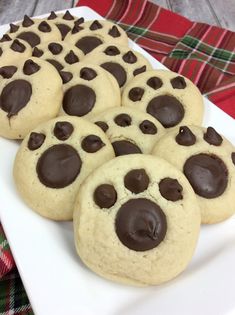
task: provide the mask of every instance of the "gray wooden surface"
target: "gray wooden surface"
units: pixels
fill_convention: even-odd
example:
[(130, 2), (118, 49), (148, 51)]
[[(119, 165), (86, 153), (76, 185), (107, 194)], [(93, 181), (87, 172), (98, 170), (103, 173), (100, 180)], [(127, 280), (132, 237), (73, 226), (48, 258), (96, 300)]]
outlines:
[[(153, 2), (180, 14), (192, 20), (203, 22), (228, 28), (235, 31), (235, 0), (150, 0)], [(76, 0), (0, 0), (0, 24), (8, 23), (22, 18), (24, 14), (31, 16), (46, 13), (52, 10), (58, 10), (70, 8), (76, 3)], [(93, 0), (96, 1), (103, 1), (101, 0)]]

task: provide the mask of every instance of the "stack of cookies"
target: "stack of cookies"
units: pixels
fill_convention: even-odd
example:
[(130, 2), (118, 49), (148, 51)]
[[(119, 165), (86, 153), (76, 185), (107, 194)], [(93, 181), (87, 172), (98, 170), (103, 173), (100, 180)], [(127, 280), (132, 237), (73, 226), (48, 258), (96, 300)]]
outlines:
[(146, 58), (129, 47), (127, 35), (119, 26), (105, 20), (85, 21), (66, 12), (58, 15), (54, 12), (44, 19), (32, 19), (27, 16), (18, 24), (10, 24), (9, 30), (0, 41), (0, 136), (10, 139), (22, 139), (14, 164), (14, 180), (20, 195), (30, 208), (46, 218), (61, 221), (73, 219), (76, 250), (83, 262), (91, 269), (107, 279), (139, 286), (160, 284), (175, 277), (184, 270), (192, 258), (198, 239), (201, 223), (215, 223), (225, 220), (235, 213), (233, 198), (235, 191), (235, 147), (212, 127), (202, 128), (204, 107), (203, 99), (197, 87), (188, 79), (168, 70), (154, 70)]

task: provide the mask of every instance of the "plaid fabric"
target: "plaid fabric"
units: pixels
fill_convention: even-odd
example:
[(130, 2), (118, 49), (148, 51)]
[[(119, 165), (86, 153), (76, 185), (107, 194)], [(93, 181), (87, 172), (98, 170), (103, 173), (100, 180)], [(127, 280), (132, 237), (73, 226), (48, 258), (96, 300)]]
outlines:
[[(89, 6), (106, 18), (116, 22), (122, 26), (127, 32), (128, 36), (170, 69), (179, 73), (191, 79), (208, 98), (235, 119), (235, 33), (224, 29), (202, 23), (193, 22), (181, 16), (164, 9), (146, 0), (104, 0), (100, 1), (88, 0), (79, 0), (79, 6)], [(0, 315), (29, 315), (33, 314), (17, 270), (11, 271), (14, 266), (14, 261), (2, 228), (0, 223), (0, 280)], [(10, 274), (2, 278), (2, 276), (11, 270)]]

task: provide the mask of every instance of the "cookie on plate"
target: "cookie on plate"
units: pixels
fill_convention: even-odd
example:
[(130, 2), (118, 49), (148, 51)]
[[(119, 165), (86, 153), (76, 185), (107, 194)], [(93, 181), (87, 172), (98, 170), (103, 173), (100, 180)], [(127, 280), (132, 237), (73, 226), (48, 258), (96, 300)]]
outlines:
[(210, 127), (206, 129), (201, 127), (191, 126), (183, 126), (171, 130), (158, 141), (152, 153), (157, 156), (162, 157), (174, 165), (184, 173), (196, 193), (197, 199), (201, 209), (202, 223), (216, 223), (226, 219), (235, 213), (235, 205), (234, 201), (235, 189), (235, 148), (227, 139), (216, 132), (214, 128)]
[(146, 154), (151, 152), (153, 147), (156, 142), (165, 132), (165, 130), (162, 125), (151, 116), (147, 114), (128, 107), (114, 107), (116, 108), (111, 108), (99, 114), (94, 116), (91, 120), (101, 128), (106, 134), (110, 140), (113, 146), (116, 156), (137, 153), (144, 153)]
[(108, 279), (134, 285), (155, 285), (169, 280), (175, 277), (184, 270), (191, 259), (197, 242), (200, 226), (200, 212), (195, 195), (186, 178), (181, 172), (164, 160), (148, 155), (131, 155), (118, 157), (104, 164), (90, 175), (86, 180), (79, 191), (74, 210), (74, 228), (76, 249), (83, 262), (96, 273)]
[(137, 52), (126, 46), (117, 45), (109, 44), (103, 44), (96, 48), (92, 52), (85, 56), (84, 62), (88, 62), (100, 65), (102, 67), (113, 75), (116, 79), (121, 89), (131, 80), (137, 75), (147, 70), (151, 70), (152, 68), (148, 60), (144, 56)]
[(30, 130), (34, 128), (40, 123), (57, 116), (60, 108), (63, 95), (62, 86), (62, 81), (60, 76), (54, 67), (48, 63), (38, 58), (31, 58), (29, 59), (23, 59), (16, 65), (5, 66), (0, 68), (0, 73), (1, 77), (0, 84), (0, 136), (12, 139), (22, 139)]
[(54, 42), (45, 43), (34, 47), (32, 54), (34, 56), (40, 58), (49, 62), (58, 70), (62, 70), (65, 66), (70, 65), (74, 65), (78, 63), (84, 56), (83, 52), (77, 48), (63, 41), (55, 41), (57, 42), (52, 41)]
[(0, 66), (4, 66), (13, 64), (17, 63), (20, 58), (27, 58), (31, 56), (32, 54), (32, 49), (30, 45), (26, 42), (24, 40), (16, 39), (12, 40), (10, 36), (4, 36), (2, 42), (0, 42)]
[(26, 15), (25, 14), (23, 21), (18, 24), (10, 24), (10, 29), (8, 33), (12, 38), (18, 38), (24, 40), (29, 43), (31, 47), (34, 47), (42, 43), (47, 42), (59, 40), (61, 39), (61, 34), (57, 27), (52, 23), (48, 21), (41, 19), (32, 19)]
[(80, 62), (76, 67), (72, 66), (68, 66), (62, 71), (60, 73), (64, 83), (63, 87), (64, 89), (64, 93), (62, 105), (60, 113), (62, 115), (69, 115), (89, 118), (96, 114), (114, 106), (120, 106), (121, 102), (120, 90), (116, 81), (112, 76), (99, 66)]
[(132, 107), (148, 113), (160, 121), (165, 128), (171, 128), (177, 125), (190, 124), (200, 125), (202, 121), (204, 109), (203, 97), (198, 89), (190, 80), (171, 71), (167, 70), (152, 70), (141, 74), (134, 78), (126, 87), (123, 92), (122, 99), (122, 105)]
[(16, 157), (14, 165), (14, 179), (19, 192), (25, 202), (35, 211), (45, 217), (56, 220), (71, 220), (73, 211), (74, 200), (80, 185), (88, 175), (92, 171), (105, 162), (113, 158), (114, 154), (113, 149), (106, 135), (95, 125), (81, 118), (65, 116), (50, 120), (35, 129), (29, 133), (22, 143)]
[(78, 25), (84, 22), (84, 19), (82, 18), (78, 18), (74, 16), (67, 10), (65, 13), (61, 14), (56, 14), (53, 10), (47, 18), (47, 20), (48, 20), (56, 25), (59, 30), (61, 34), (61, 39), (64, 40), (64, 39), (74, 26), (75, 21), (77, 26)]
[(126, 32), (119, 26), (109, 21), (105, 20), (92, 20), (81, 24), (79, 19), (77, 23), (76, 21), (72, 30), (66, 36), (65, 40), (71, 43), (80, 49), (86, 54), (90, 53), (93, 50), (98, 46), (105, 43), (112, 43), (118, 45), (128, 45), (128, 38)]

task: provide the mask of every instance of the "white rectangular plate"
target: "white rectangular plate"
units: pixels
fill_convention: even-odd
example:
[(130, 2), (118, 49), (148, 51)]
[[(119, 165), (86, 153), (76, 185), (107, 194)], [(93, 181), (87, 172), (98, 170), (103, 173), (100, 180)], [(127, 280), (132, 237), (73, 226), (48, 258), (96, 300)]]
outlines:
[[(15, 188), (12, 177), (12, 170), (14, 159), (18, 146), (17, 142), (0, 139), (0, 218), (6, 233), (18, 268), (33, 308), (36, 315), (128, 315), (159, 314), (202, 315), (235, 314), (235, 216), (223, 223), (210, 226), (203, 226), (196, 252), (192, 261), (184, 273), (171, 282), (157, 287), (137, 288), (120, 285), (104, 280), (87, 269), (81, 262), (76, 254), (73, 241), (72, 223), (56, 223), (43, 218), (31, 211), (21, 200)], [(204, 122), (204, 126), (212, 125), (235, 144), (235, 127), (234, 120), (211, 103), (205, 98), (206, 112)], [(84, 16), (87, 20), (102, 18), (88, 7), (70, 9), (75, 16)], [(166, 68), (136, 44), (130, 41), (130, 46), (145, 55), (150, 61), (154, 68)], [(7, 31), (7, 26), (0, 26), (0, 35)]]

